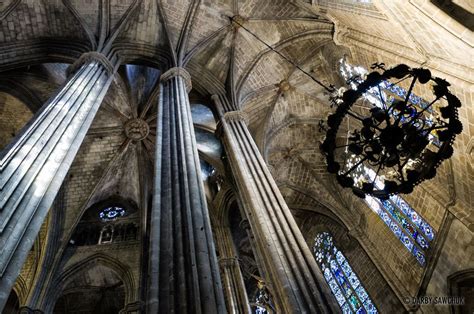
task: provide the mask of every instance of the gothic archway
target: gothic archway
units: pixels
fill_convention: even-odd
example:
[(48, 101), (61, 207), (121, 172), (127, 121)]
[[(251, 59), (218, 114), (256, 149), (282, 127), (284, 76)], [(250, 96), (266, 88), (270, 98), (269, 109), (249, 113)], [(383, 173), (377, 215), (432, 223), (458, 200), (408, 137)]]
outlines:
[(460, 306), (451, 305), (450, 312), (454, 314), (472, 313), (474, 309), (474, 269), (468, 269), (461, 271), (457, 272), (451, 275), (447, 279), (448, 283), (449, 295), (453, 297), (458, 297), (463, 298), (464, 304)]
[(132, 303), (136, 298), (136, 289), (132, 272), (120, 262), (102, 253), (97, 253), (67, 268), (58, 280), (56, 285), (48, 298), (49, 301), (45, 308), (46, 312), (63, 313), (76, 313), (76, 309), (80, 309), (86, 312), (109, 313), (116, 313), (120, 310), (127, 304)]

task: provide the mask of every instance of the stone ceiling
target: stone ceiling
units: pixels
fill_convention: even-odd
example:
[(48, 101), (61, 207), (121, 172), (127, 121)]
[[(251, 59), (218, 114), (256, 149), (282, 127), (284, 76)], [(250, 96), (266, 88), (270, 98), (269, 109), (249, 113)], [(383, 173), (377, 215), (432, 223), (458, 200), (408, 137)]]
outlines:
[[(320, 7), (310, 7), (307, 1), (269, 0), (260, 1), (248, 0), (165, 0), (161, 1), (117, 0), (85, 1), (81, 0), (41, 1), (20, 1), (2, 2), (0, 8), (0, 42), (6, 48), (0, 55), (0, 70), (43, 62), (71, 62), (82, 52), (102, 46), (106, 38), (122, 27), (115, 41), (115, 49), (124, 53), (126, 61), (156, 65), (163, 60), (186, 67), (193, 76), (194, 89), (204, 96), (226, 91), (236, 107), (249, 115), (249, 126), (257, 143), (287, 199), (296, 194), (311, 195), (316, 203), (321, 202), (335, 211), (344, 210), (345, 205), (326, 173), (318, 147), (322, 135), (317, 126), (330, 110), (324, 90), (291, 64), (269, 49), (243, 28), (241, 24), (325, 84), (342, 85), (336, 71), (337, 60), (346, 53), (365, 66), (381, 58), (396, 62), (399, 54), (405, 54), (407, 61), (419, 64), (427, 59), (437, 71), (456, 77), (461, 88), (472, 83), (472, 73), (466, 76), (460, 67), (465, 60), (463, 51), (472, 44), (472, 37), (465, 33), (452, 45), (441, 46), (442, 42), (434, 37), (436, 33), (445, 34), (456, 26), (436, 26), (431, 30), (426, 28), (426, 16), (415, 21), (423, 33), (410, 31), (403, 22), (401, 8), (389, 5), (381, 9), (372, 5), (334, 6), (335, 1), (319, 1)], [(111, 153), (105, 153), (98, 168), (104, 173), (116, 154), (124, 157), (123, 165), (131, 164), (127, 157), (140, 155), (139, 150), (144, 148), (145, 163), (151, 163), (153, 130), (137, 124), (132, 128), (137, 136), (144, 132), (150, 135), (130, 150), (138, 150), (126, 153), (123, 147), (127, 141), (123, 127), (132, 118), (142, 118), (153, 123), (152, 109), (148, 111), (145, 99), (154, 86), (143, 83), (150, 77), (157, 77), (147, 73), (135, 74), (122, 70), (94, 122), (87, 145), (111, 148)], [(460, 196), (468, 207), (474, 203), (471, 191), (473, 179), (472, 166), (461, 157), (454, 167), (469, 174), (460, 185)], [(463, 112), (461, 118), (468, 129), (473, 127), (468, 112)], [(471, 99), (472, 87), (460, 91), (462, 100)], [(469, 135), (462, 140), (460, 149), (464, 149), (473, 137)], [(430, 37), (433, 44), (419, 46), (419, 42)], [(308, 204), (298, 203), (302, 197), (291, 198), (295, 207)], [(449, 60), (444, 68), (438, 60)], [(389, 19), (390, 13), (399, 18)], [(353, 49), (357, 41), (359, 49)], [(472, 62), (466, 66), (472, 70)], [(232, 22), (233, 16), (238, 23)]]

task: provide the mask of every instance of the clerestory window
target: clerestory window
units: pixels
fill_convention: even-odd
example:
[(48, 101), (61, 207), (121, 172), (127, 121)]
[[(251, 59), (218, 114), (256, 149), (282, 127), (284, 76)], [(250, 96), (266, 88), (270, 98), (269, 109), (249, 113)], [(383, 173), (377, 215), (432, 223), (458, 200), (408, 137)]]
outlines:
[(352, 269), (344, 255), (334, 244), (332, 236), (327, 232), (321, 232), (316, 236), (313, 250), (316, 258), (317, 263), (324, 275), (324, 277), (337, 301), (343, 313), (352, 313), (363, 314), (378, 313), (377, 309), (357, 276)]

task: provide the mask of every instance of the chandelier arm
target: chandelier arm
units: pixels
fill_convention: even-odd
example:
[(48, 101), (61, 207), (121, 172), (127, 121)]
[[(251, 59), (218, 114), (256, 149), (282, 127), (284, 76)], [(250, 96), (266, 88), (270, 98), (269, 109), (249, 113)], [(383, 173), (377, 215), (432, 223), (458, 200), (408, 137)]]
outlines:
[[(407, 92), (405, 99), (403, 103), (404, 106), (407, 106), (409, 98), (412, 92), (412, 90), (416, 82), (417, 78), (417, 76), (415, 75), (413, 75), (413, 78), (408, 91)], [(403, 116), (401, 113), (400, 113), (395, 123), (395, 125), (399, 126), (398, 125), (400, 121)], [(413, 120), (409, 122), (410, 123), (412, 123)]]
[(403, 164), (400, 163), (400, 160), (398, 160), (398, 165), (399, 171), (398, 171), (400, 175), (401, 179), (402, 182), (406, 182), (405, 178), (403, 174), (403, 169), (408, 162), (409, 161), (409, 157), (408, 159), (407, 157)]
[(333, 149), (337, 149), (346, 147), (352, 144), (363, 144), (363, 143), (367, 144), (377, 140), (381, 137), (379, 136), (373, 138), (368, 141), (364, 140), (356, 141), (358, 142), (354, 142), (347, 144), (333, 147), (335, 148)]
[(399, 79), (399, 80), (394, 82), (387, 86), (388, 87), (392, 87), (399, 84), (400, 83), (405, 80), (406, 80), (412, 76), (410, 75), (408, 75), (403, 78)]
[(378, 92), (379, 96), (379, 99), (380, 97), (381, 103), (382, 103), (384, 108), (382, 109), (388, 110), (388, 108), (385, 102), (385, 101), (382, 96), (382, 92), (380, 86), (380, 84), (377, 85), (379, 93)]
[(436, 97), (430, 104), (429, 104), (419, 112), (411, 119), (410, 123), (415, 119), (416, 119), (424, 112), (429, 108), (436, 102), (441, 98), (443, 97), (441, 96)]
[(366, 160), (368, 159), (368, 157), (364, 155), (363, 154), (364, 158), (362, 159), (354, 165), (348, 170), (343, 174), (343, 176), (347, 176), (350, 173), (361, 164)]
[(379, 163), (378, 167), (373, 180), (372, 179), (372, 183), (375, 187), (375, 183), (378, 176), (379, 172), (380, 171), (382, 167), (382, 163)]

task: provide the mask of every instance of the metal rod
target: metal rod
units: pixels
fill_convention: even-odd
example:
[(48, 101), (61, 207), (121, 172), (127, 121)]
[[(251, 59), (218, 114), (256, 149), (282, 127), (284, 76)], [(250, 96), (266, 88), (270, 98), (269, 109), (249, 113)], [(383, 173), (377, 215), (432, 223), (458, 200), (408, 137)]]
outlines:
[(276, 53), (281, 57), (310, 78), (319, 85), (329, 92), (333, 92), (333, 89), (330, 88), (326, 86), (306, 71), (301, 68), (300, 66), (280, 52), (275, 49), (264, 41), (251, 31), (240, 23), (234, 18), (236, 17), (231, 17), (232, 22), (233, 22), (241, 27), (263, 44), (272, 51)]

